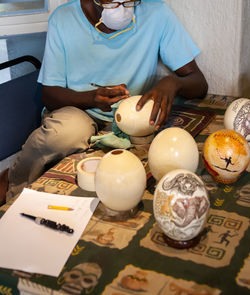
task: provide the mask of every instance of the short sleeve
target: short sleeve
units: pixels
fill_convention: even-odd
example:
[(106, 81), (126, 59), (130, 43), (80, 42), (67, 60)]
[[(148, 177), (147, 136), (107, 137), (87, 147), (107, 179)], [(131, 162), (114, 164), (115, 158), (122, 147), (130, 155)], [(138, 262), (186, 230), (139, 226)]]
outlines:
[(160, 55), (162, 60), (165, 65), (169, 67), (173, 71), (174, 71), (180, 68), (191, 61), (201, 52), (192, 40), (187, 32), (183, 26), (173, 12), (165, 5), (166, 8), (165, 13), (167, 13), (166, 17), (166, 21), (165, 25), (160, 44)]
[(44, 55), (41, 69), (38, 78), (38, 82), (48, 86), (57, 86), (66, 87), (66, 80), (65, 57), (65, 52), (63, 43), (60, 37), (60, 32), (59, 34), (58, 26), (53, 19), (50, 19), (49, 22), (47, 35)]

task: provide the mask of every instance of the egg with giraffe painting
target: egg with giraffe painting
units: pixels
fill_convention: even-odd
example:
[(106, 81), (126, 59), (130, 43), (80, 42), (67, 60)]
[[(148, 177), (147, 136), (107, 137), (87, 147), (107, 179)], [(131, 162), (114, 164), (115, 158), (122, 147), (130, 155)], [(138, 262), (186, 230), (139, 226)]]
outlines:
[(227, 184), (234, 183), (246, 169), (249, 163), (250, 159), (250, 153), (249, 146), (245, 138), (239, 133), (233, 130), (226, 129), (222, 129), (211, 134), (206, 140), (204, 144), (202, 157), (203, 156), (204, 165), (207, 170), (217, 182)]

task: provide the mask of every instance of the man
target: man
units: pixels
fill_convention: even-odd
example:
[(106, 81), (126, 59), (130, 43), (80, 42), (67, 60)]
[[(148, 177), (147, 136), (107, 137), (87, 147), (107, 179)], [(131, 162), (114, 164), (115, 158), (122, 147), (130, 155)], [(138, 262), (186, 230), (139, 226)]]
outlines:
[[(165, 125), (168, 120), (174, 98), (177, 94), (186, 98), (196, 98), (203, 97), (207, 91), (207, 84), (194, 59), (199, 54), (199, 50), (192, 41), (183, 26), (162, 0), (138, 0), (115, 2), (104, 0), (73, 0), (56, 9), (50, 18), (45, 51), (43, 62), (38, 81), (43, 84), (42, 96), (46, 109), (42, 126), (31, 134), (9, 171), (8, 178), (6, 173), (2, 176), (5, 180), (0, 191), (0, 201), (4, 199), (7, 188), (7, 201), (21, 191), (23, 187), (32, 182), (44, 172), (47, 165), (58, 161), (67, 155), (78, 151), (82, 151), (88, 147), (89, 138), (96, 133), (98, 121), (113, 121), (111, 105), (131, 95), (143, 95), (137, 105), (138, 112), (148, 99), (153, 99), (154, 104), (149, 124), (154, 124), (159, 110), (161, 111), (156, 123), (156, 130)], [(159, 55), (165, 65), (172, 69), (173, 73), (156, 82), (156, 71)], [(89, 83), (95, 83), (106, 87), (93, 88)], [(10, 180), (7, 187), (5, 179)]]

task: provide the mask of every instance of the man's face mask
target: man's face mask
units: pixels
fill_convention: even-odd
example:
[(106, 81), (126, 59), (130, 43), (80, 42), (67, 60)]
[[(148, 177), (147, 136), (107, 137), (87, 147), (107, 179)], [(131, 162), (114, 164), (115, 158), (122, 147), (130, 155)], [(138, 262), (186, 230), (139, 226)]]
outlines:
[[(141, 0), (123, 0), (118, 2), (115, 0), (107, 2), (100, 3), (100, 0), (93, 0), (95, 4), (102, 7), (103, 9), (99, 22), (95, 24), (96, 30), (106, 38), (111, 39), (119, 35), (132, 29), (135, 24), (134, 7), (141, 4)], [(97, 28), (101, 23), (105, 24), (109, 28), (115, 30), (123, 30), (118, 32), (110, 37), (106, 37), (106, 35), (102, 31)], [(129, 26), (131, 22), (133, 23)]]
[[(103, 9), (101, 17), (102, 21), (109, 29), (116, 30), (120, 30), (126, 28), (130, 23), (134, 15), (134, 7), (123, 7), (123, 5), (121, 5), (116, 8), (112, 9)], [(123, 2), (125, 1), (120, 1)]]

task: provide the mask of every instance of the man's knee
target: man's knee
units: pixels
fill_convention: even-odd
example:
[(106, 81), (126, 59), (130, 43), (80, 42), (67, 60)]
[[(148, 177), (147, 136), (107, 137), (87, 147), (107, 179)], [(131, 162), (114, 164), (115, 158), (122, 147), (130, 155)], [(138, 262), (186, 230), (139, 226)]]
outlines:
[(66, 107), (51, 113), (50, 116), (46, 118), (42, 128), (44, 128), (44, 133), (48, 129), (52, 129), (54, 134), (53, 136), (50, 136), (50, 141), (57, 146), (60, 145), (65, 145), (74, 146), (80, 144), (83, 142), (86, 144), (88, 140), (91, 136), (95, 134), (96, 130), (96, 125), (94, 121), (83, 111), (77, 108), (73, 107)]
[(65, 107), (55, 111), (46, 116), (42, 123), (42, 126), (33, 134), (33, 138), (30, 138), (33, 142), (36, 141), (38, 149), (42, 145), (50, 149), (59, 150), (70, 149), (74, 150), (75, 149), (86, 148), (89, 138), (96, 133), (96, 123), (83, 111), (77, 108), (73, 107)]

